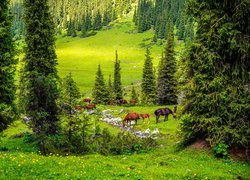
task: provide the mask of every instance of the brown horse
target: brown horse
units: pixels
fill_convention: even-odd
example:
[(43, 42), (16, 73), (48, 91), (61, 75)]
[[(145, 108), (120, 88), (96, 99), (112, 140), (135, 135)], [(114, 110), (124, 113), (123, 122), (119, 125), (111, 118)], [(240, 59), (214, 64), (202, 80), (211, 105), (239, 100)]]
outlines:
[(137, 120), (140, 119), (139, 114), (135, 112), (132, 112), (128, 113), (125, 117), (123, 121), (123, 127), (125, 127), (125, 121), (128, 127), (128, 122), (130, 122), (130, 127), (131, 125), (131, 121), (134, 120), (135, 122), (135, 124), (137, 124)]
[(150, 121), (150, 114), (140, 114), (140, 116), (143, 120), (143, 123), (145, 123), (144, 120), (146, 118), (148, 118), (148, 124)]
[(96, 109), (96, 105), (92, 103), (92, 104), (87, 105), (85, 108), (88, 112), (88, 110)]
[(130, 102), (130, 104), (134, 105), (138, 102), (134, 99), (131, 99)]
[(168, 115), (171, 114), (172, 114), (174, 118), (177, 117), (173, 114), (175, 114), (177, 110), (177, 106), (175, 106), (173, 112), (171, 109), (167, 108), (162, 108), (155, 110), (154, 114), (156, 115), (156, 122), (157, 124), (160, 117), (161, 116), (165, 116), (164, 121), (168, 120)]
[(90, 104), (91, 100), (90, 98), (87, 98), (83, 99), (84, 104), (86, 102)]
[(77, 105), (73, 108), (75, 108), (75, 110), (82, 111), (83, 109), (83, 107), (79, 105)]

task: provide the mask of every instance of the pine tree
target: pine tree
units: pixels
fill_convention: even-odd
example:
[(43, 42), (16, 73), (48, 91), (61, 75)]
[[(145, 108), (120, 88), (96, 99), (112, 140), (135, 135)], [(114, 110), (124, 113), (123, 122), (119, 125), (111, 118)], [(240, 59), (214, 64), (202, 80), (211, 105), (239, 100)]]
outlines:
[(137, 103), (138, 101), (138, 94), (137, 94), (134, 86), (133, 85), (132, 83), (131, 97), (131, 99), (136, 100)]
[(96, 16), (94, 17), (93, 28), (95, 30), (100, 30), (102, 27), (102, 16), (99, 10), (98, 9)]
[(102, 66), (98, 65), (98, 70), (96, 74), (95, 84), (93, 89), (93, 93), (92, 95), (94, 99), (95, 104), (96, 103), (107, 104), (109, 100), (109, 96), (104, 79), (101, 69), (101, 67)]
[(72, 77), (72, 75), (70, 72), (63, 80), (62, 87), (62, 91), (61, 96), (60, 98), (63, 104), (62, 103), (62, 107), (66, 107), (67, 108), (63, 109), (65, 113), (63, 114), (65, 115), (67, 120), (66, 121), (68, 129), (68, 135), (69, 141), (71, 141), (72, 133), (73, 129), (72, 128), (74, 124), (75, 120), (77, 120), (77, 118), (74, 114), (73, 116), (74, 107), (77, 103), (78, 98), (80, 98), (80, 92), (75, 82)]
[(109, 99), (113, 99), (113, 95), (114, 97), (113, 92), (113, 88), (111, 75), (109, 75), (108, 85)]
[(48, 1), (42, 1), (24, 0), (25, 13), (26, 33), (25, 39), (27, 46), (24, 61), (25, 62), (24, 69), (24, 82), (22, 82), (25, 86), (27, 90), (26, 98), (25, 102), (27, 102), (26, 107), (26, 113), (31, 119), (31, 126), (36, 135), (40, 136), (40, 148), (45, 154), (44, 143), (44, 136), (51, 134), (53, 135), (57, 133), (58, 127), (58, 120), (57, 116), (58, 110), (56, 102), (58, 97), (57, 72), (56, 67), (57, 63), (57, 59), (55, 51), (55, 32), (51, 15), (49, 10)]
[(15, 69), (16, 61), (14, 58), (14, 44), (12, 40), (11, 29), (11, 21), (9, 9), (9, 1), (7, 0), (2, 0), (0, 4), (0, 10), (1, 8), (0, 15), (0, 59), (0, 132), (7, 128), (10, 123), (15, 119), (15, 114), (16, 114), (14, 102), (15, 98), (15, 94), (16, 88), (14, 84)]
[(174, 38), (172, 33), (170, 33), (167, 42), (164, 54), (161, 59), (158, 70), (159, 70), (158, 75), (157, 81), (156, 100), (159, 105), (177, 104), (176, 85), (175, 75), (176, 69), (176, 64), (174, 54)]
[(114, 66), (114, 82), (113, 89), (116, 101), (117, 100), (122, 99), (123, 97), (122, 87), (121, 80), (121, 76), (120, 72), (121, 70), (120, 65), (120, 61), (118, 59), (118, 53), (116, 50), (116, 58)]
[(155, 95), (156, 85), (154, 72), (153, 67), (152, 59), (151, 54), (149, 49), (147, 48), (145, 56), (145, 60), (143, 70), (142, 83), (141, 87), (142, 91), (142, 100), (141, 98), (142, 103), (154, 103), (155, 99)]
[(72, 34), (72, 23), (71, 19), (70, 19), (67, 29), (67, 36), (71, 36)]
[(177, 36), (178, 36), (178, 40), (184, 40), (185, 39), (184, 35), (185, 29), (185, 20), (183, 16), (180, 21), (180, 23), (178, 27)]
[(75, 25), (75, 21), (72, 21), (71, 28), (71, 35), (72, 37), (76, 37), (77, 36), (76, 31)]
[(135, 24), (136, 26), (138, 24), (137, 17), (138, 19), (137, 14), (137, 7), (135, 6), (134, 14), (133, 17), (133, 21)]
[(250, 4), (249, 0), (237, 0), (233, 1), (229, 0), (221, 1), (205, 1), (195, 0), (190, 2), (188, 7), (189, 13), (197, 19), (198, 24), (195, 42), (192, 44), (186, 57), (188, 73), (187, 77), (189, 81), (186, 86), (186, 97), (185, 110), (188, 114), (183, 119), (181, 128), (183, 133), (185, 142), (189, 143), (201, 138), (205, 139), (213, 146), (222, 143), (232, 146), (250, 147), (250, 133), (249, 129), (250, 125), (250, 110), (249, 106), (250, 102), (249, 86), (250, 78), (249, 54), (250, 50), (249, 41), (249, 24), (245, 22), (249, 22)]

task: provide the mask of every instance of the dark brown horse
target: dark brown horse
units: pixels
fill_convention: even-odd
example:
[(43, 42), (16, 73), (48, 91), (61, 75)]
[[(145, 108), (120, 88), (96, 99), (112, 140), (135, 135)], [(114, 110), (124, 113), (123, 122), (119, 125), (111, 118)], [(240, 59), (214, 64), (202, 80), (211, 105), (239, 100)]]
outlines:
[(88, 112), (88, 110), (96, 109), (96, 105), (92, 103), (92, 104), (87, 105), (85, 108)]
[(177, 116), (173, 115), (176, 113), (177, 107), (178, 106), (175, 106), (173, 112), (171, 109), (167, 108), (162, 108), (155, 110), (154, 114), (156, 115), (156, 123), (158, 123), (160, 116), (165, 116), (164, 121), (168, 120), (168, 115), (171, 114), (172, 114), (174, 118)]
[(127, 104), (128, 103), (127, 100), (123, 99), (119, 99), (118, 101), (119, 105)]
[(88, 102), (90, 105), (91, 99), (90, 98), (87, 98), (83, 99), (84, 104), (85, 103)]
[(131, 125), (131, 121), (133, 121), (134, 119), (135, 123), (136, 124), (137, 124), (137, 120), (140, 119), (139, 114), (135, 112), (132, 112), (128, 113), (125, 117), (123, 121), (123, 127), (125, 127), (125, 121), (128, 127), (128, 122), (130, 122), (130, 127)]

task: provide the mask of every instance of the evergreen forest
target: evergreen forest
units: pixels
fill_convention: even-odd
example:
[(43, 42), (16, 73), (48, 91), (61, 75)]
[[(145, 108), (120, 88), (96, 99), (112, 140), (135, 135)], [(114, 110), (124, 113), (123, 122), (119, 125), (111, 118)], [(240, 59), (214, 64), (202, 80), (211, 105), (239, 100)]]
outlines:
[(71, 0), (0, 0), (0, 179), (249, 179), (250, 175), (250, 11), (250, 0)]

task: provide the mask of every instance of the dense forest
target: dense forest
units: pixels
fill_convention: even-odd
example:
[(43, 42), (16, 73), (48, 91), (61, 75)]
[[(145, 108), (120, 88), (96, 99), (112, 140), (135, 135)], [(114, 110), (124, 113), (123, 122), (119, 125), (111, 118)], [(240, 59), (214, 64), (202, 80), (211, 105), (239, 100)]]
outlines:
[[(70, 162), (73, 170), (77, 169), (77, 176), (69, 170), (71, 177), (94, 177), (101, 179), (106, 176), (111, 178), (131, 177), (135, 179), (151, 178), (198, 179), (243, 179), (249, 177), (249, 164), (234, 162), (233, 158), (250, 162), (250, 35), (250, 0), (244, 0), (204, 0), (53, 0), (2, 0), (0, 6), (0, 166), (7, 167), (0, 170), (0, 178), (25, 177), (30, 173), (35, 178), (41, 169), (45, 169), (41, 174), (45, 177), (64, 177), (65, 166)], [(74, 73), (79, 73), (77, 77), (82, 81), (89, 81), (93, 89), (89, 94), (81, 92), (74, 78)], [(94, 57), (99, 56), (104, 59), (107, 51), (112, 51), (119, 46), (113, 53), (114, 57), (110, 60), (97, 61)], [(124, 36), (129, 47), (122, 46), (120, 39), (112, 41), (116, 36)], [(140, 79), (128, 77), (123, 79), (124, 74), (135, 73), (141, 75)], [(80, 59), (84, 53), (89, 52), (84, 49), (90, 49), (89, 59)], [(31, 165), (25, 163), (30, 156), (34, 157)], [(132, 54), (137, 60), (129, 59), (127, 54)], [(88, 80), (87, 74), (94, 76), (95, 80)], [(92, 45), (103, 41), (94, 50)], [(113, 43), (111, 50), (106, 47), (108, 43)], [(57, 58), (60, 53), (65, 53), (62, 59)], [(33, 168), (29, 173), (23, 166)], [(110, 73), (108, 81), (105, 80), (105, 74)], [(211, 156), (212, 152), (216, 158), (224, 158), (220, 161)], [(76, 162), (87, 163), (80, 167)], [(77, 44), (76, 50), (73, 51), (73, 44)], [(78, 155), (87, 155), (84, 160)], [(65, 69), (60, 67), (60, 63), (64, 63)], [(16, 49), (22, 49), (21, 56)], [(157, 56), (158, 65), (154, 64)], [(103, 38), (111, 34), (108, 39)], [(37, 157), (42, 163), (38, 162)], [(45, 162), (48, 166), (44, 167)]]

